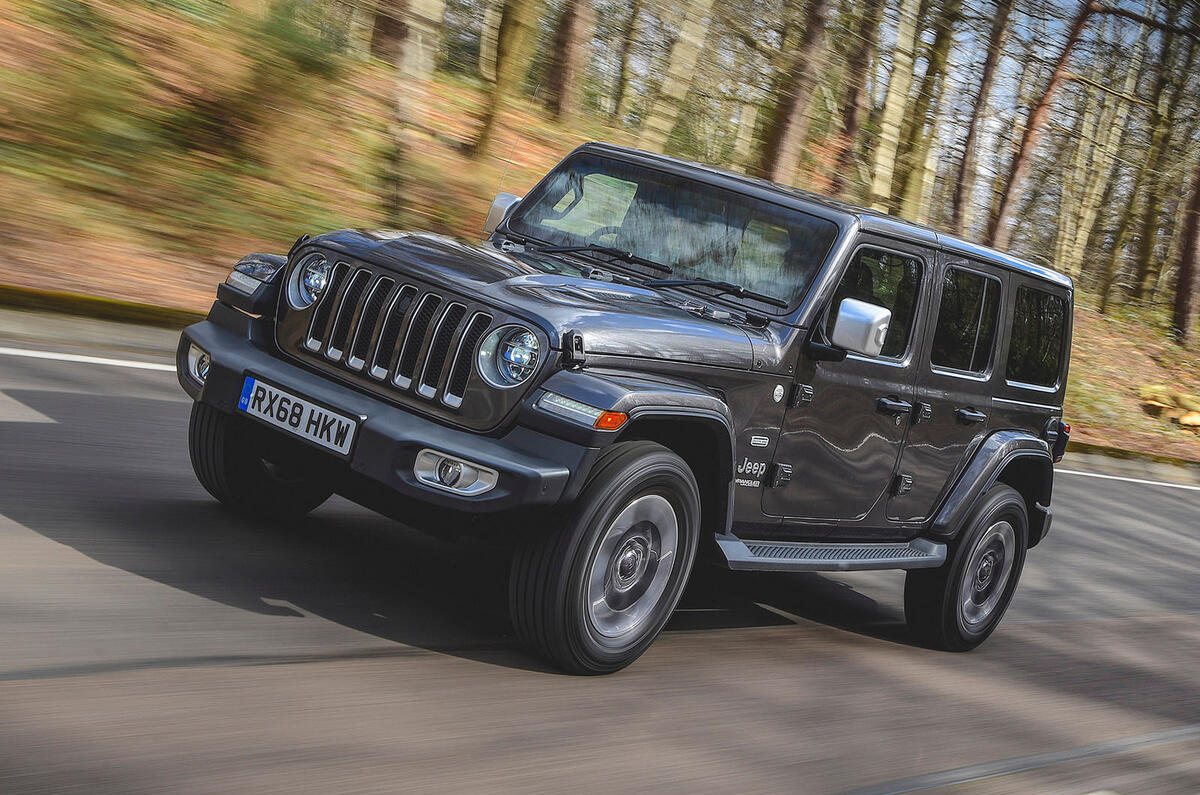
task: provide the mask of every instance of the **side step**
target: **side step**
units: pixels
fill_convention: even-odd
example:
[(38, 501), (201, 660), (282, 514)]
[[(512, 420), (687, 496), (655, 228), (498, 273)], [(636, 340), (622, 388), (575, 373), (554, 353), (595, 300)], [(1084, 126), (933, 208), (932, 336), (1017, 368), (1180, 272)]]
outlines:
[(946, 562), (947, 545), (923, 539), (916, 539), (910, 542), (864, 543), (824, 543), (750, 540), (744, 541), (731, 533), (715, 537), (730, 569), (761, 571), (858, 571), (869, 570), (935, 568)]

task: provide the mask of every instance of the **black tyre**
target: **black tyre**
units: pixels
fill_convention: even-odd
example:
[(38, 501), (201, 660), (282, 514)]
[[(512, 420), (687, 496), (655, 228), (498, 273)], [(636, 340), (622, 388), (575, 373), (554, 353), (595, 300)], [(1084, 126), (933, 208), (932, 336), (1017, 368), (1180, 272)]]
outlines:
[(655, 442), (621, 442), (603, 451), (578, 499), (558, 527), (529, 536), (515, 552), (510, 577), (510, 608), (515, 627), (522, 641), (567, 671), (584, 675), (615, 672), (635, 661), (659, 635), (677, 605), (691, 571), (699, 541), (700, 501), (697, 483), (688, 465), (676, 454)]
[(241, 513), (263, 518), (292, 519), (305, 515), (325, 501), (333, 492), (299, 471), (290, 471), (286, 465), (267, 460), (255, 447), (253, 430), (244, 419), (228, 415), (197, 401), (192, 408), (189, 426), (189, 449), (192, 465), (199, 481), (210, 494), (225, 505)]
[(1025, 501), (1014, 488), (999, 483), (984, 494), (951, 547), (947, 563), (938, 569), (913, 570), (907, 573), (905, 588), (905, 616), (909, 629), (918, 640), (930, 647), (950, 651), (968, 651), (982, 643), (1000, 622), (1017, 587), (1025, 559), (1028, 537), (1028, 521)]

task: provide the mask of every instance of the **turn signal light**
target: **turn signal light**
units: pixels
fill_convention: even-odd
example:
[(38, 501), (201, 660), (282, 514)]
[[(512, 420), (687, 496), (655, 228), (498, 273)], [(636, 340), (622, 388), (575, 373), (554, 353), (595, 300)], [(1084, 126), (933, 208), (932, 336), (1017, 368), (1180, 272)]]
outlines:
[(624, 425), (628, 418), (626, 414), (621, 412), (605, 411), (595, 420), (594, 427), (601, 430), (614, 430), (618, 429)]

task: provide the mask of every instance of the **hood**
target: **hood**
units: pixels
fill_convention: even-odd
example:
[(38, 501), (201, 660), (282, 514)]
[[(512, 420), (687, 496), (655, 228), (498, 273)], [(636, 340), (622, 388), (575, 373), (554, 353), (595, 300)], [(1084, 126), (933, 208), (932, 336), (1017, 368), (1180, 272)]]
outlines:
[[(712, 319), (685, 308), (680, 298), (633, 285), (583, 278), (571, 264), (553, 257), (564, 272), (553, 274), (487, 244), (471, 244), (440, 235), (356, 230), (343, 230), (314, 238), (308, 242), (443, 286), (525, 318), (543, 328), (556, 348), (567, 330), (581, 332), (588, 355), (630, 356), (751, 370), (755, 361), (751, 334), (762, 330), (747, 328), (731, 319)], [(695, 308), (703, 304), (698, 300), (689, 302)]]

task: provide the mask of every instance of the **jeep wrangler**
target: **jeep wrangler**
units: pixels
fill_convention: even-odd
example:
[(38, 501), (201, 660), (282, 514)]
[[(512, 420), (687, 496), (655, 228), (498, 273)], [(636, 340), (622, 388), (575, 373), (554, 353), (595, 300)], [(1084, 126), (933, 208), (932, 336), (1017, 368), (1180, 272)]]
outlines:
[(433, 234), (348, 229), (297, 240), (287, 255), (249, 255), (220, 284), (208, 318), (184, 330), (177, 352), (180, 383), (193, 399), (189, 451), (198, 480), (215, 498), (237, 511), (275, 519), (301, 517), (335, 492), (425, 529), (467, 528), (513, 543), (509, 591), (512, 621), (522, 641), (569, 672), (615, 672), (640, 656), (667, 624), (698, 557), (735, 570), (788, 572), (906, 569), (905, 616), (915, 638), (932, 647), (963, 652), (992, 633), (1013, 596), (1027, 554), (1050, 530), (1053, 463), (1063, 456), (1070, 428), (1061, 419), (1071, 335), (1073, 284), (1057, 272), (909, 223), (802, 191), (640, 151), (593, 143), (574, 150), (523, 198), (501, 193), (487, 214), (484, 243), (472, 244)]

